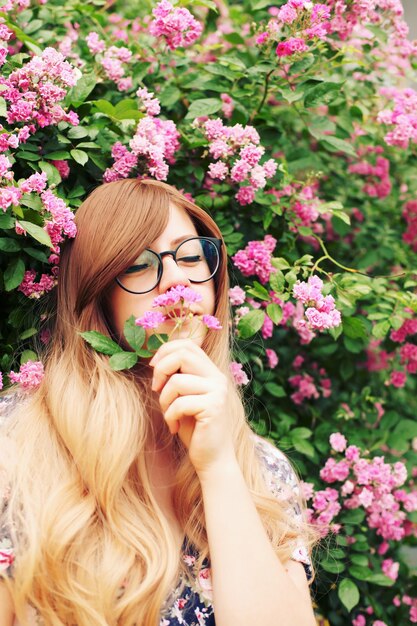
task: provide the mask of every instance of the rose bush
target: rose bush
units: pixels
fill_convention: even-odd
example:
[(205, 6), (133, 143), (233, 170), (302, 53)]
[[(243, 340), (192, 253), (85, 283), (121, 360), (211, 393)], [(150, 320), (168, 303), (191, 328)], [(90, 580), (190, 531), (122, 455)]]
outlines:
[(59, 272), (59, 247), (64, 238), (77, 236), (72, 214), (95, 184), (129, 176), (150, 176), (174, 184), (208, 210), (221, 227), (230, 257), (233, 288), (230, 293), (237, 339), (234, 372), (238, 384), (247, 384), (253, 403), (254, 429), (274, 439), (299, 467), (311, 518), (324, 538), (316, 557), (315, 596), (320, 623), (389, 626), (417, 622), (416, 568), (412, 550), (417, 546), (417, 440), (416, 407), (417, 337), (417, 181), (415, 175), (417, 134), (417, 93), (408, 82), (417, 66), (417, 44), (408, 41), (400, 0), (290, 0), (271, 3), (266, 0), (206, 0), (139, 2), (6, 0), (0, 11), (0, 287), (2, 291), (1, 360), (4, 387), (15, 381), (27, 389), (38, 384), (42, 374), (42, 348), (49, 341), (48, 309)]

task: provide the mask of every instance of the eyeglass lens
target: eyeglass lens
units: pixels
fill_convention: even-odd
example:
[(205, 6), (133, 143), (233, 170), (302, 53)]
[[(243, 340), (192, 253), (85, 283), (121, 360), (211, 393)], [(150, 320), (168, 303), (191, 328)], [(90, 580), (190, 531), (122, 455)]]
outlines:
[[(217, 247), (212, 241), (202, 238), (188, 239), (178, 246), (176, 253), (176, 262), (191, 282), (200, 283), (209, 280), (217, 271), (219, 264), (219, 255)], [(122, 286), (130, 291), (141, 293), (152, 290), (158, 284), (162, 269), (159, 258), (152, 250), (144, 250), (134, 262), (118, 279)]]

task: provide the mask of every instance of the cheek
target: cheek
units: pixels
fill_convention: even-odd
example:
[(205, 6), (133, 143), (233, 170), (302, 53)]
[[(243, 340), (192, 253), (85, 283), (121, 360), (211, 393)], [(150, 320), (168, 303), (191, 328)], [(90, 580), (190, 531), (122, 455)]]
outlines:
[(133, 314), (136, 318), (141, 316), (146, 310), (150, 310), (152, 302), (142, 296), (140, 300), (135, 295), (124, 292), (121, 288), (117, 287), (112, 292), (108, 300), (108, 307), (109, 315), (113, 330), (117, 337), (122, 338), (124, 325), (127, 319)]

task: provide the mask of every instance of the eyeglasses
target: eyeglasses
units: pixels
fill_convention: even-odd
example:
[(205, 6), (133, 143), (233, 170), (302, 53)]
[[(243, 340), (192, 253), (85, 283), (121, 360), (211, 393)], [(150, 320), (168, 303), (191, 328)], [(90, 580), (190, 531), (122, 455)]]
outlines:
[(193, 237), (181, 242), (176, 249), (159, 253), (147, 248), (141, 253), (134, 263), (115, 279), (119, 286), (129, 293), (142, 294), (152, 291), (160, 282), (163, 272), (163, 265), (162, 261), (165, 256), (171, 256), (184, 273), (191, 283), (204, 283), (214, 277), (220, 265), (220, 250), (223, 240), (210, 237)]

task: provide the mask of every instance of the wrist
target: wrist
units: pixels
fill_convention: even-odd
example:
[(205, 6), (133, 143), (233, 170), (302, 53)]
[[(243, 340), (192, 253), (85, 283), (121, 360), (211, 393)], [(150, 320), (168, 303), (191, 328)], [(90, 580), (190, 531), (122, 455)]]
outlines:
[(220, 458), (203, 469), (197, 471), (197, 473), (202, 489), (211, 485), (218, 485), (219, 481), (223, 481), (228, 478), (232, 478), (241, 475), (241, 470), (234, 451), (232, 453)]

